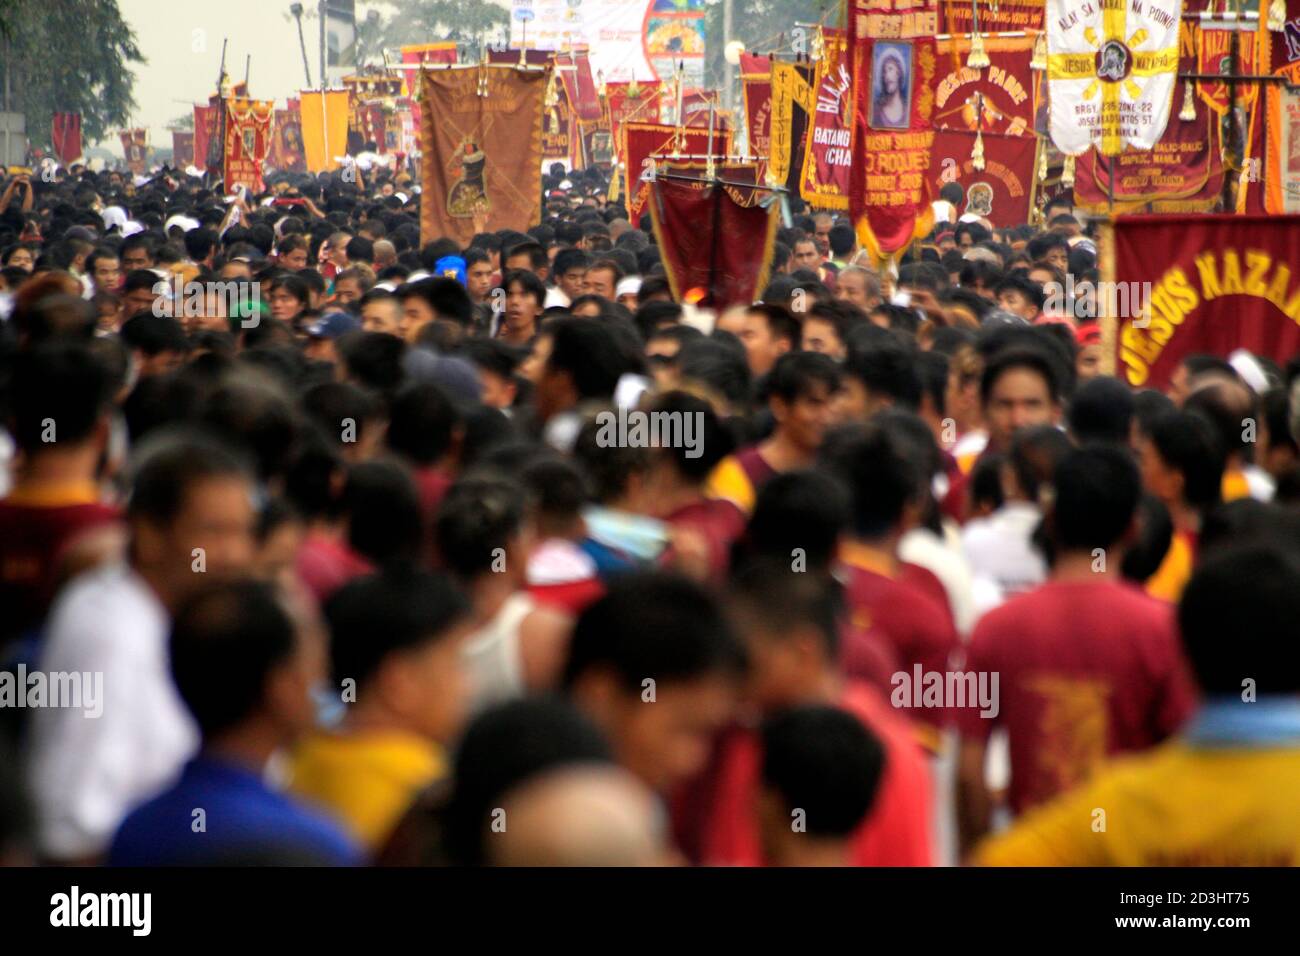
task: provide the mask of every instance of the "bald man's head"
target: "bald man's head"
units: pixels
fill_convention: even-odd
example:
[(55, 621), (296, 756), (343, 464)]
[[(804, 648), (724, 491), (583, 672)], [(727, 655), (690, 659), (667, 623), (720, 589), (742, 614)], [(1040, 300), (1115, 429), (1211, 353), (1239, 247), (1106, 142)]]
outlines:
[(668, 854), (661, 812), (653, 793), (631, 774), (617, 767), (589, 765), (562, 769), (542, 775), (519, 786), (503, 799), (502, 814), (493, 814), (502, 825), (490, 824), (485, 843), (490, 863), (501, 866), (652, 866), (667, 863)]

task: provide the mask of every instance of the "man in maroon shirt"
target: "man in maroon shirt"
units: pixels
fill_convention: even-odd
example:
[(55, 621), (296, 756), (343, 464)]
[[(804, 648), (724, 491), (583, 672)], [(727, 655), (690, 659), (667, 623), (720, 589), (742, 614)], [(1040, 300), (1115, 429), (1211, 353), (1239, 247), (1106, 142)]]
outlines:
[(1053, 554), (1049, 582), (990, 611), (977, 625), (968, 651), (968, 671), (1000, 675), (996, 714), (986, 718), (976, 709), (964, 708), (956, 715), (962, 738), (959, 773), (959, 818), (963, 847), (968, 847), (989, 829), (991, 800), (983, 778), (986, 742), (994, 726), (1008, 729), (1011, 757), (1010, 809), (1018, 814), (1084, 781), (1111, 755), (1150, 747), (1174, 732), (1193, 707), (1191, 686), (1178, 645), (1172, 608), (1123, 581), (1120, 568), (1142, 489), (1136, 466), (1126, 451), (1100, 446), (1073, 451), (1058, 464), (1054, 476), (1054, 505), (1047, 518)]
[(29, 633), (42, 622), (67, 561), (74, 560), (81, 568), (95, 560), (89, 555), (72, 556), (73, 547), (88, 543), (87, 532), (110, 527), (119, 520), (119, 510), (101, 501), (99, 466), (109, 433), (108, 417), (110, 382), (108, 372), (84, 344), (40, 346), (17, 357), (9, 390), (11, 414), (8, 426), (19, 451), (19, 465), (12, 491), (0, 504), (0, 609), (0, 646)]
[[(922, 573), (897, 558), (897, 544), (906, 530), (918, 521), (926, 477), (918, 464), (908, 458), (906, 446), (896, 434), (879, 423), (871, 423), (839, 436), (827, 455), (829, 466), (850, 492), (850, 527), (840, 555), (846, 579), (847, 610), (842, 660), (848, 676), (869, 681), (872, 656), (866, 653), (876, 641), (891, 649), (903, 672), (910, 675), (918, 664), (924, 673), (945, 674), (959, 642), (949, 611), (928, 588), (918, 585)], [(935, 750), (938, 746), (938, 732), (945, 722), (945, 708), (908, 708), (908, 715), (919, 724), (923, 742)]]

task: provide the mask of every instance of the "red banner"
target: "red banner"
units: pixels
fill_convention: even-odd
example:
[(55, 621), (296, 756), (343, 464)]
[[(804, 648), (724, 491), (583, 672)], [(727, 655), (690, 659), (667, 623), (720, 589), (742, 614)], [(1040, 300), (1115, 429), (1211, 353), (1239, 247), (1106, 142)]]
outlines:
[[(657, 124), (626, 123), (623, 127), (624, 143), (622, 149), (626, 174), (626, 205), (631, 223), (637, 223), (645, 210), (650, 194), (650, 180), (660, 161), (672, 158), (674, 154), (689, 156), (709, 156), (709, 135), (707, 130), (683, 129), (679, 141), (676, 127)], [(729, 154), (731, 147), (731, 133), (714, 133), (712, 155), (723, 159)]]
[(262, 175), (263, 165), (271, 150), (274, 104), (270, 101), (230, 99), (227, 106), (228, 118), (225, 142), (225, 184), (228, 191), (237, 185), (244, 185), (251, 193), (260, 193), (264, 188)]
[[(652, 184), (650, 206), (655, 235), (674, 298), (695, 300), (704, 306), (720, 310), (730, 305), (753, 303), (767, 283), (772, 248), (778, 223), (778, 204), (766, 201), (772, 196), (766, 190), (669, 179), (659, 176)], [(716, 175), (731, 182), (753, 182), (757, 172), (755, 163), (720, 165)]]
[(147, 167), (147, 131), (143, 129), (121, 131), (120, 138), (124, 151), (126, 166), (136, 176), (144, 175)]
[(1115, 282), (1116, 295), (1109, 297), (1118, 316), (1115, 335), (1117, 372), (1132, 386), (1164, 388), (1185, 355), (1206, 354), (1225, 357), (1240, 347), (1283, 364), (1300, 350), (1300, 268), (1296, 268), (1295, 237), (1300, 234), (1300, 216), (1122, 216), (1114, 222), (1112, 264), (1103, 278)]
[(223, 161), (225, 109), (222, 101), (214, 97), (208, 106), (195, 105), (195, 166), (201, 171), (210, 172), (214, 175), (220, 175)]
[[(1222, 74), (1253, 75), (1257, 72), (1256, 37), (1255, 33), (1202, 29), (1196, 30), (1197, 62), (1196, 71), (1205, 74)], [(1226, 114), (1228, 110), (1229, 94), (1227, 82), (1221, 80), (1197, 81), (1197, 91), (1202, 101), (1218, 114)], [(1254, 83), (1236, 83), (1235, 88), (1239, 106), (1250, 106), (1257, 100), (1259, 85)], [(1232, 45), (1234, 35), (1237, 39), (1237, 59), (1235, 72), (1233, 68)], [(1182, 102), (1176, 98), (1175, 103)]]
[(1034, 40), (1030, 38), (988, 38), (983, 41), (990, 63), (989, 67), (977, 70), (966, 65), (970, 49), (970, 39), (958, 38), (942, 44), (939, 51), (939, 67), (934, 86), (934, 128), (939, 129), (958, 129), (991, 131), (1016, 135), (1031, 135), (1035, 126), (1030, 66)]
[(713, 121), (715, 130), (728, 127), (729, 115), (722, 109), (717, 91), (705, 90), (692, 90), (683, 92), (682, 101), (683, 126), (708, 129), (710, 118), (710, 107), (713, 107)]
[(606, 84), (606, 104), (611, 140), (616, 151), (621, 148), (621, 126), (627, 122), (660, 123), (660, 81), (647, 82), (611, 82)]
[(770, 152), (770, 132), (772, 113), (771, 61), (769, 57), (741, 53), (741, 76), (749, 154), (759, 158), (759, 179), (765, 178), (768, 157)]
[(571, 109), (580, 123), (586, 125), (602, 122), (604, 114), (591, 70), (590, 61), (586, 52), (556, 53), (555, 58), (556, 68), (562, 80)]
[(66, 167), (83, 155), (82, 134), (82, 117), (80, 113), (70, 113), (62, 112), (54, 114), (52, 124), (52, 144), (55, 156), (62, 165)]
[(965, 196), (958, 213), (979, 216), (1000, 229), (1028, 223), (1034, 190), (1036, 138), (989, 133), (979, 134), (984, 157), (983, 167), (977, 170), (974, 155), (977, 133), (960, 130), (935, 131), (930, 166), (931, 182), (935, 196), (944, 184), (956, 181), (962, 188)]
[[(1044, 3), (1040, 0), (977, 0), (979, 32), (986, 33), (1030, 31), (1042, 31), (1044, 27)], [(968, 0), (943, 0), (941, 5), (943, 31), (952, 34), (970, 34), (973, 30), (972, 3)]]
[(542, 134), (542, 156), (544, 160), (564, 160), (570, 158), (570, 129), (572, 119), (566, 95), (562, 84), (556, 83), (554, 105), (548, 108), (544, 108)]
[(173, 140), (173, 152), (172, 167), (183, 171), (194, 163), (195, 134), (191, 131), (174, 131), (172, 132)]
[[(899, 40), (880, 40), (856, 31), (851, 40), (853, 87), (856, 100), (850, 211), (861, 243), (876, 259), (901, 251), (914, 238), (924, 235), (931, 227), (930, 157), (934, 139), (932, 124), (934, 101), (933, 85), (938, 66), (935, 40), (925, 36)], [(908, 30), (926, 22), (925, 11), (881, 19), (891, 0), (855, 0), (852, 23), (875, 24), (882, 29)]]
[(846, 43), (842, 30), (824, 31), (824, 53), (818, 62), (814, 87), (817, 102), (812, 117), (811, 135), (807, 139), (800, 184), (800, 195), (814, 208), (847, 209), (852, 159), (852, 82), (847, 58)]

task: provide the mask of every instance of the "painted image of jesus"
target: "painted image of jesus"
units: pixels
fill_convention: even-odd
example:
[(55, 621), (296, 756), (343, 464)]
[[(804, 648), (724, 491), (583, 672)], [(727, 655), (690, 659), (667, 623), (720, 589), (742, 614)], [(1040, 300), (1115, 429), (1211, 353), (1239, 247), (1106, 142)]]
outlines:
[(912, 61), (912, 48), (908, 43), (875, 43), (872, 56), (871, 118), (870, 126), (880, 129), (907, 129), (911, 119), (910, 81)]

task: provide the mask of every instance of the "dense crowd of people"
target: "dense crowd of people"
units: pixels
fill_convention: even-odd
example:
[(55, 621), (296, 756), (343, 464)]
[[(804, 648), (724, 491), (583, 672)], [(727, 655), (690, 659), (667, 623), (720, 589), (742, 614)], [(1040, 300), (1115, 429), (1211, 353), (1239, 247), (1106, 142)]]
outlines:
[[(164, 168), (148, 178), (74, 167), (46, 180), (17, 176), (0, 199), (0, 671), (0, 859), (14, 862), (162, 864), (600, 865), (1300, 864), (1300, 387), (1300, 356), (1285, 367), (1248, 353), (1187, 357), (1167, 394), (1104, 375), (1093, 228), (1061, 198), (1043, 208), (1042, 225), (998, 230), (939, 199), (936, 229), (894, 268), (876, 268), (844, 219), (795, 207), (776, 239), (760, 301), (717, 309), (667, 279), (648, 217), (631, 223), (600, 170), (546, 172), (542, 223), (532, 228), (421, 241), (418, 187), (407, 173), (270, 177), (265, 194), (226, 196), (220, 186)], [(84, 698), (76, 707), (54, 693), (76, 676)], [(610, 429), (611, 413), (652, 426)]]

